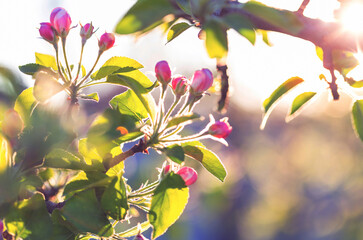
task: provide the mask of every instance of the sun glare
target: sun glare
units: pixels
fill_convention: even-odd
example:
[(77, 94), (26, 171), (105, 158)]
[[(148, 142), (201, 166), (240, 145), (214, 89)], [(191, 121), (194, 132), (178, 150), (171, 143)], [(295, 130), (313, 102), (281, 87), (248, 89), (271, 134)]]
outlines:
[(345, 7), (345, 8), (342, 13), (340, 21), (346, 29), (354, 33), (363, 33), (363, 3), (359, 2), (355, 2)]

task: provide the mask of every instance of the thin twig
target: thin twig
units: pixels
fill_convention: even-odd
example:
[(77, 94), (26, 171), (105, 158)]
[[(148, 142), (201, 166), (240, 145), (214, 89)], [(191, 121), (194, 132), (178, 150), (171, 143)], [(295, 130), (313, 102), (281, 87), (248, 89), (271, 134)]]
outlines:
[(297, 11), (297, 13), (301, 14), (302, 15), (304, 11), (305, 10), (307, 5), (309, 4), (310, 0), (304, 0)]

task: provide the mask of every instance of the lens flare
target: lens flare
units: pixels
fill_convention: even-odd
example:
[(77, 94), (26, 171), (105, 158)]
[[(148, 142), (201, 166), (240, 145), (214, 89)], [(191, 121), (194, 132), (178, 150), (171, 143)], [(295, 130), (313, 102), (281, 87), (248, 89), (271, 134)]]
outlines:
[(349, 30), (353, 33), (362, 34), (363, 32), (363, 3), (359, 2), (354, 2), (346, 6), (345, 6), (340, 17), (340, 20), (345, 29)]

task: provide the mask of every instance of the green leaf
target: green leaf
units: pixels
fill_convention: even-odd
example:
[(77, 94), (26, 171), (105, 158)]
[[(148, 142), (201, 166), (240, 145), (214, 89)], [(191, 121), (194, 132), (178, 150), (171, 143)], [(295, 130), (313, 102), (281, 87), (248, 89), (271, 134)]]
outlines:
[(187, 14), (191, 16), (193, 16), (191, 5), (189, 1), (190, 0), (177, 0), (175, 1), (182, 11), (183, 11)]
[(127, 90), (127, 91), (121, 94), (116, 96), (110, 100), (110, 105), (113, 109), (117, 110), (122, 114), (131, 116), (135, 118), (135, 120), (140, 121), (148, 117), (148, 113), (143, 104), (140, 100), (138, 96), (131, 90)]
[[(138, 226), (136, 226), (129, 229), (118, 234), (117, 235), (117, 236), (126, 238), (134, 236), (138, 234), (139, 232)], [(147, 230), (151, 227), (151, 225), (149, 221), (146, 221), (140, 224), (141, 228), (141, 230), (140, 232), (142, 233)]]
[(43, 68), (45, 68), (45, 67), (39, 64), (31, 63), (30, 64), (26, 64), (26, 65), (19, 66), (19, 70), (25, 74), (29, 75), (33, 75), (37, 72)]
[(166, 129), (169, 128), (182, 124), (182, 125), (186, 125), (190, 123), (194, 120), (200, 120), (203, 118), (198, 114), (194, 113), (190, 113), (185, 115), (179, 116), (174, 117), (169, 120), (167, 125), (166, 128)]
[(179, 218), (183, 211), (188, 201), (189, 195), (189, 188), (186, 187), (184, 181), (178, 174), (171, 173), (163, 179), (155, 190), (151, 203), (151, 208), (148, 214), (148, 219), (153, 227), (153, 233), (152, 235), (154, 239), (160, 236)]
[(127, 211), (129, 208), (126, 193), (126, 187), (123, 179), (122, 176), (116, 176), (112, 181), (103, 194), (101, 200), (101, 204), (103, 209), (106, 214), (114, 219), (114, 220), (119, 221), (125, 218)]
[(107, 82), (122, 85), (127, 87), (134, 91), (137, 96), (142, 103), (149, 114), (151, 118), (151, 120), (154, 120), (155, 114), (156, 105), (154, 99), (148, 92), (150, 91), (147, 89), (153, 87), (153, 83), (143, 74), (139, 71), (137, 70), (135, 71), (116, 75), (112, 75), (107, 77)]
[(25, 239), (47, 239), (52, 234), (53, 228), (52, 224), (51, 219), (46, 208), (44, 196), (42, 194), (36, 193), (30, 199), (17, 202), (11, 208), (6, 218), (5, 222), (7, 230), (10, 234), (14, 235), (16, 239), (20, 238)]
[(349, 78), (347, 78), (345, 79), (350, 86), (354, 88), (362, 88), (363, 86), (363, 80), (357, 81), (353, 80), (355, 79)]
[(289, 91), (304, 81), (304, 80), (298, 77), (292, 77), (280, 85), (270, 96), (270, 97), (264, 100), (263, 105), (264, 114), (262, 122), (260, 126), (261, 129), (264, 129), (267, 120), (271, 112), (283, 95), (284, 95)]
[(42, 181), (46, 182), (44, 181), (48, 181), (54, 176), (54, 172), (53, 169), (49, 168), (47, 168), (39, 172), (39, 176), (42, 180)]
[(288, 122), (295, 118), (301, 111), (306, 104), (316, 95), (316, 92), (306, 92), (297, 96), (294, 100), (291, 106), (291, 109), (289, 114), (286, 118), (286, 122)]
[(58, 70), (57, 63), (56, 64), (56, 59), (52, 56), (47, 54), (35, 53), (36, 63), (37, 64), (50, 68), (51, 68), (56, 71)]
[(358, 137), (363, 141), (363, 100), (358, 100), (354, 102), (352, 110), (352, 117), (353, 127)]
[(234, 29), (235, 30), (243, 36), (254, 45), (256, 40), (256, 34), (254, 30), (254, 28), (251, 22), (245, 17), (239, 14), (235, 13), (231, 13), (224, 16), (223, 15), (223, 20), (229, 27)]
[[(359, 64), (359, 61), (355, 58), (353, 53), (351, 52), (339, 50), (333, 50), (332, 53), (333, 62), (334, 68), (338, 71), (344, 76), (345, 76), (353, 69)], [(316, 53), (320, 60), (323, 61), (324, 53), (322, 48), (318, 47), (316, 47)]]
[(111, 74), (133, 71), (144, 67), (140, 63), (133, 59), (126, 57), (117, 57), (115, 56), (106, 61), (100, 69), (92, 75), (92, 79), (94, 80), (98, 80), (106, 77)]
[(181, 22), (174, 25), (169, 29), (167, 36), (167, 43), (168, 43), (177, 37), (186, 30), (190, 28), (192, 26), (185, 22)]
[(92, 100), (98, 102), (99, 102), (99, 96), (97, 92), (96, 93), (92, 93), (87, 95), (79, 95), (80, 98), (88, 100)]
[(51, 218), (52, 218), (53, 228), (53, 232), (51, 237), (47, 237), (51, 240), (71, 240), (75, 239), (76, 236), (74, 232), (78, 231), (72, 227), (72, 225), (65, 220), (65, 219), (61, 214), (59, 209), (55, 209), (52, 213)]
[(163, 19), (165, 16), (174, 12), (174, 8), (168, 0), (140, 0), (135, 3), (122, 19), (118, 23), (116, 26), (115, 32), (121, 34), (128, 34), (137, 32), (142, 30), (146, 28)]
[(91, 189), (86, 191), (81, 192), (75, 195), (71, 198), (66, 201), (65, 205), (62, 209), (61, 212), (67, 221), (71, 223), (80, 233), (92, 233), (104, 237), (110, 237), (114, 232), (114, 230), (103, 211), (96, 197), (95, 190)]
[(250, 13), (264, 21), (276, 27), (286, 31), (292, 34), (296, 34), (300, 32), (303, 27), (303, 25), (300, 21), (298, 17), (293, 12), (275, 9), (276, 8), (269, 7), (261, 3), (254, 1), (249, 1), (241, 6), (244, 10)]
[(224, 165), (223, 164), (216, 154), (211, 151), (207, 149), (199, 142), (190, 142), (182, 144), (182, 145), (185, 155), (186, 155), (200, 162), (205, 168), (207, 170), (213, 175), (221, 181), (223, 182), (227, 176), (227, 172)]
[(168, 157), (173, 161), (179, 164), (180, 164), (185, 161), (184, 160), (185, 156), (184, 157), (184, 152), (183, 148), (179, 145), (175, 145), (177, 144), (173, 145), (172, 145), (165, 148), (165, 152)]
[(81, 171), (70, 180), (67, 184), (64, 190), (63, 195), (65, 195), (67, 199), (71, 198), (73, 195), (86, 190), (98, 187), (105, 187), (109, 185), (113, 179), (113, 177), (109, 177), (109, 176), (102, 172), (92, 171), (87, 172)]
[(69, 169), (75, 170), (96, 171), (104, 171), (103, 164), (98, 161), (92, 161), (88, 164), (82, 159), (65, 150), (58, 148), (54, 148), (50, 153), (46, 155), (43, 166), (46, 167), (54, 168)]
[(31, 114), (36, 105), (36, 100), (33, 94), (33, 88), (31, 87), (32, 88), (25, 89), (17, 98), (15, 102), (14, 109), (21, 117), (24, 122), (25, 126), (27, 126), (29, 122)]
[(224, 24), (221, 24), (219, 21), (211, 19), (204, 26), (204, 30), (206, 33), (206, 48), (210, 58), (222, 58), (226, 56), (228, 51), (228, 43), (226, 30)]

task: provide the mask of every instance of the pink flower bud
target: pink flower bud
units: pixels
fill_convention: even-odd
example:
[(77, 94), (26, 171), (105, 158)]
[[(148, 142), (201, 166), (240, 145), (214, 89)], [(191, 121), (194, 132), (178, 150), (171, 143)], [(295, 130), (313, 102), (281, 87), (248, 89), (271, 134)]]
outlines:
[(57, 42), (57, 37), (51, 24), (46, 22), (40, 23), (41, 27), (40, 25), (39, 32), (41, 37), (45, 40), (53, 44)]
[(188, 86), (188, 80), (183, 76), (179, 76), (181, 77), (177, 77), (172, 80), (172, 88), (176, 96), (182, 96), (187, 92)]
[(209, 128), (208, 133), (213, 136), (219, 138), (225, 138), (231, 133), (232, 129), (228, 122), (228, 118), (225, 118), (220, 121), (218, 121), (212, 124)]
[(92, 35), (94, 32), (93, 33), (94, 28), (92, 24), (93, 23), (87, 23), (87, 24), (83, 26), (81, 25), (80, 35), (82, 39), (82, 43), (84, 44)]
[(113, 46), (115, 42), (115, 38), (114, 34), (105, 32), (103, 35), (101, 35), (98, 45), (99, 45), (99, 49), (101, 52), (105, 51), (109, 49)]
[(193, 185), (191, 184), (195, 183), (198, 177), (198, 175), (196, 171), (192, 168), (188, 167), (183, 167), (176, 173), (181, 176), (184, 181), (186, 186)]
[(205, 69), (195, 71), (195, 72), (191, 81), (191, 93), (195, 95), (200, 95), (210, 88), (212, 86), (213, 82), (213, 76), (212, 72), (208, 69), (207, 69), (203, 68)]
[(160, 83), (165, 84), (169, 83), (171, 79), (171, 71), (169, 66), (167, 62), (168, 61), (160, 61), (156, 64), (155, 69), (155, 71), (157, 79)]
[(50, 16), (50, 22), (57, 33), (60, 37), (64, 38), (68, 35), (70, 28), (71, 24), (71, 20), (70, 16), (66, 10), (62, 8), (58, 7), (54, 9), (53, 10)]
[(137, 234), (133, 240), (149, 240), (140, 233), (138, 235)]

